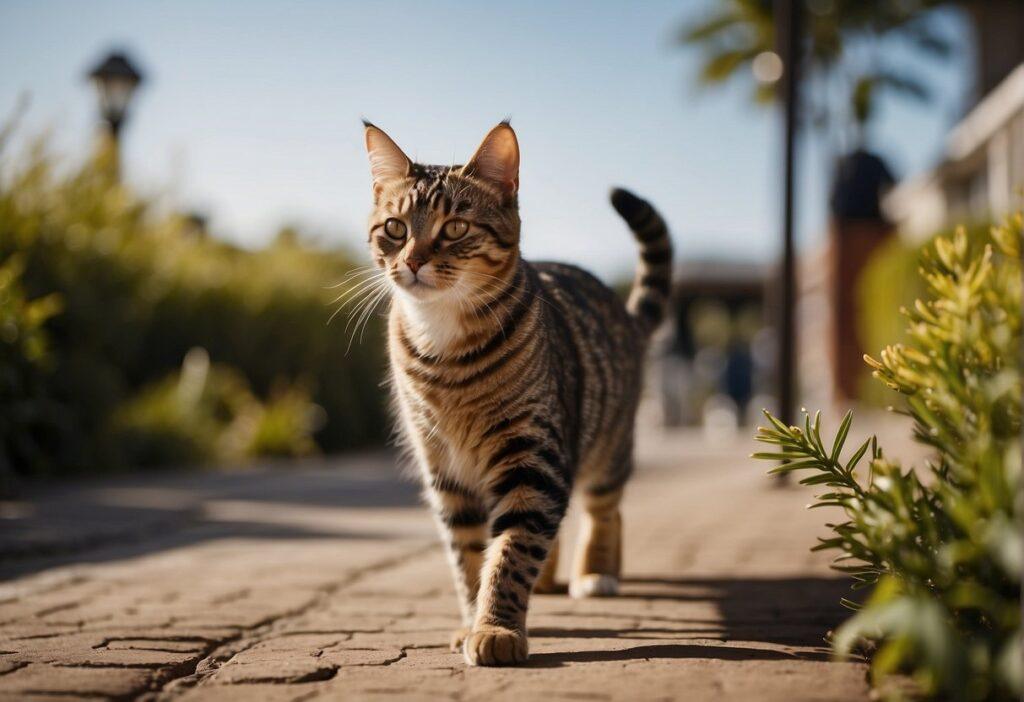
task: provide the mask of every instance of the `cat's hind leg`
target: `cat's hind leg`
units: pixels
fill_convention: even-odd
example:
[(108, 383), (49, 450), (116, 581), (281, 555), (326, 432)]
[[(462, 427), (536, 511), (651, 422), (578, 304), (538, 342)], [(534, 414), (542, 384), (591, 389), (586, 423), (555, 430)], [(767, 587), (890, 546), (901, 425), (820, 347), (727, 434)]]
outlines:
[(610, 596), (618, 593), (622, 561), (622, 519), (619, 507), (624, 489), (620, 486), (607, 492), (590, 490), (583, 490), (583, 511), (579, 540), (577, 544), (568, 594), (575, 598)]
[(566, 589), (564, 585), (559, 585), (556, 580), (556, 575), (558, 566), (559, 552), (559, 542), (557, 536), (555, 540), (552, 544), (540, 573), (534, 585), (533, 592), (540, 594), (551, 594), (560, 592), (564, 593)]

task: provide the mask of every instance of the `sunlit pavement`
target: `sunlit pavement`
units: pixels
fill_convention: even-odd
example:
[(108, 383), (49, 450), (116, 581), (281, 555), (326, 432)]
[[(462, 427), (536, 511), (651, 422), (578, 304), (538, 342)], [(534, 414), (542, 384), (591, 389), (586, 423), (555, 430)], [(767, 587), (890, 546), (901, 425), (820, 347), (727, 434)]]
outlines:
[(627, 496), (625, 578), (620, 598), (574, 602), (564, 595), (535, 596), (530, 615), (530, 663), (518, 669), (471, 669), (447, 649), (448, 633), (459, 624), (448, 571), (414, 486), (402, 480), (390, 454), (379, 453), (234, 473), (167, 474), (73, 485), (0, 505), (0, 554), (0, 698), (235, 699), (508, 699), (865, 700), (868, 696), (863, 663), (831, 661), (824, 637), (845, 615), (837, 600), (849, 592), (826, 568), (830, 556), (807, 551), (832, 515), (802, 508), (812, 497), (805, 489), (777, 487), (747, 455), (755, 447), (745, 431), (713, 443), (695, 432), (649, 433), (640, 440), (640, 468)]

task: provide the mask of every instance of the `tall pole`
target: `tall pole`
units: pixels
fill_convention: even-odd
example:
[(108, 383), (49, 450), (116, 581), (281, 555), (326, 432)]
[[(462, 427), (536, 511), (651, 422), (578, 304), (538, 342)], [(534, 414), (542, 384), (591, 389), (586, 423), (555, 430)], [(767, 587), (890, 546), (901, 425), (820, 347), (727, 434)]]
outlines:
[(119, 145), (120, 141), (123, 122), (124, 121), (122, 117), (112, 117), (106, 119), (106, 126), (109, 136), (114, 143)]
[(108, 165), (110, 175), (115, 183), (120, 183), (121, 179), (121, 129), (123, 125), (123, 118), (119, 117), (109, 117), (104, 120), (106, 141), (100, 147), (105, 150), (104, 157), (109, 159)]
[(796, 259), (794, 238), (796, 173), (801, 45), (801, 0), (776, 0), (776, 33), (779, 51), (783, 64), (784, 153), (782, 251), (782, 260), (778, 307), (778, 327), (779, 339), (777, 375), (779, 402), (778, 410), (780, 419), (790, 425), (795, 423), (795, 394), (798, 386), (796, 375)]

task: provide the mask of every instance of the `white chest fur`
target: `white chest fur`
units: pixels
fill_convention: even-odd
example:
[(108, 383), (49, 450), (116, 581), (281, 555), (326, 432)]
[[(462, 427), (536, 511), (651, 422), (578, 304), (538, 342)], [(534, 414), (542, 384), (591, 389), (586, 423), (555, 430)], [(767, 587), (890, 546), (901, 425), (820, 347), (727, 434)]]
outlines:
[[(438, 406), (436, 399), (431, 400), (421, 394), (400, 372), (395, 378), (403, 420), (413, 442), (425, 458), (431, 457), (442, 464), (442, 471), (462, 484), (473, 485), (480, 479), (481, 463), (473, 436), (480, 429), (476, 425), (480, 419), (476, 412), (461, 407), (456, 396)], [(456, 306), (450, 299), (422, 300), (399, 294), (396, 312), (400, 315), (402, 327), (419, 351), (432, 355), (440, 355), (463, 339), (465, 330)]]
[(430, 354), (438, 354), (456, 343), (465, 332), (457, 308), (446, 295), (435, 300), (418, 300), (401, 294), (398, 299), (401, 314), (407, 326), (408, 333), (418, 347)]

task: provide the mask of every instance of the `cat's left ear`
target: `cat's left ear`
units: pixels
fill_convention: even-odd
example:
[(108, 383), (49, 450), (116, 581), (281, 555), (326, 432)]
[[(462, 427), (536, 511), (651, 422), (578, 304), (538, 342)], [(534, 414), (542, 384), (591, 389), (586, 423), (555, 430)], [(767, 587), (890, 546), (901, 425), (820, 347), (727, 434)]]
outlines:
[(519, 185), (519, 167), (520, 159), (518, 142), (515, 133), (506, 120), (493, 128), (484, 139), (470, 160), (463, 168), (464, 172), (494, 185), (506, 196), (513, 196), (517, 193)]
[(368, 122), (364, 121), (366, 149), (369, 157), (375, 191), (379, 188), (382, 181), (397, 178), (405, 178), (410, 174), (412, 167), (412, 162), (390, 137), (382, 130)]

